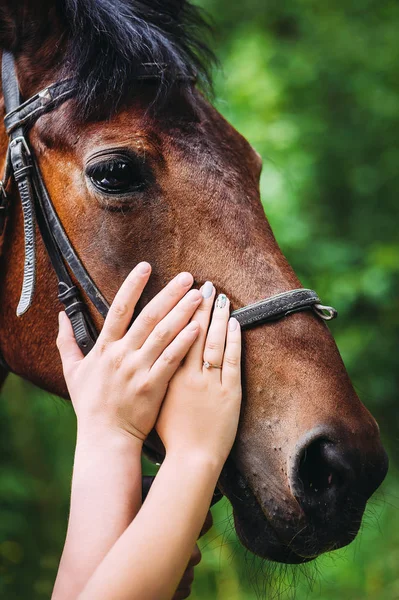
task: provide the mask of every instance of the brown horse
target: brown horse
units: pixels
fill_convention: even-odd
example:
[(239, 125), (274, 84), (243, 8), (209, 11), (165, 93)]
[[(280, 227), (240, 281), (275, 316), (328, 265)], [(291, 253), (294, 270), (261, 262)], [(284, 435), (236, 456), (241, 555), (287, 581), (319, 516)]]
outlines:
[[(260, 157), (242, 136), (233, 129), (192, 84), (181, 82), (191, 71), (203, 72), (200, 57), (209, 53), (193, 31), (202, 24), (200, 14), (184, 0), (24, 0), (3, 0), (0, 12), (0, 43), (16, 57), (21, 94), (25, 100), (53, 81), (71, 77), (76, 80), (77, 94), (53, 111), (40, 117), (28, 134), (55, 209), (85, 267), (109, 303), (131, 267), (144, 258), (153, 265), (154, 274), (143, 299), (144, 304), (181, 269), (192, 272), (197, 286), (209, 279), (230, 297), (234, 308), (301, 285), (280, 250), (265, 217), (259, 196)], [(335, 344), (325, 324), (309, 311), (244, 333), (244, 403), (237, 440), (220, 479), (220, 487), (233, 505), (237, 534), (248, 549), (264, 558), (284, 562), (303, 562), (349, 543), (357, 533), (367, 500), (386, 476), (387, 464), (377, 424), (355, 394)], [(2, 245), (0, 280), (0, 346), (5, 359), (13, 372), (49, 391), (68, 397), (55, 344), (57, 329), (57, 282), (41, 239), (37, 234), (37, 282), (33, 305), (21, 318), (15, 314), (23, 278), (24, 252), (22, 211), (14, 182), (7, 189), (10, 208)], [(138, 84), (134, 77), (139, 64), (164, 62), (169, 66), (162, 80)], [(102, 319), (87, 300), (96, 328), (101, 329)], [(2, 128), (0, 142), (4, 157), (9, 139)], [(8, 372), (0, 370), (0, 383)]]

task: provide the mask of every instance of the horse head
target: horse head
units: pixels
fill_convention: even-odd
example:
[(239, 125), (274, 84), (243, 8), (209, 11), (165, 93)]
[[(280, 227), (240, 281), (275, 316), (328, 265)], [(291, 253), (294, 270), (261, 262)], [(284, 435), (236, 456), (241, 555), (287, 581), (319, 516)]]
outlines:
[[(260, 156), (189, 81), (194, 70), (201, 73), (200, 55), (208, 51), (191, 30), (202, 23), (198, 11), (187, 2), (148, 0), (137, 4), (129, 0), (116, 0), (110, 13), (104, 0), (60, 0), (56, 2), (25, 0), (16, 11), (6, 1), (0, 13), (2, 47), (15, 55), (21, 95), (25, 100), (54, 81), (71, 77), (77, 90), (69, 99), (40, 116), (27, 134), (51, 201), (68, 237), (90, 276), (109, 303), (130, 269), (142, 259), (151, 262), (154, 273), (142, 299), (141, 307), (180, 270), (191, 271), (197, 286), (208, 280), (229, 296), (234, 309), (279, 293), (299, 288), (301, 284), (279, 248), (266, 219), (259, 195)], [(349, 543), (358, 532), (366, 502), (385, 477), (387, 462), (376, 422), (357, 397), (326, 324), (314, 313), (307, 311), (244, 332), (243, 375), (244, 387), (243, 408), (236, 442), (218, 483), (232, 504), (238, 537), (252, 552), (274, 561), (298, 563)], [(57, 325), (57, 281), (41, 237), (37, 235), (36, 291), (30, 309), (18, 318), (15, 313), (23, 278), (24, 256), (24, 226), (17, 186), (12, 181), (7, 188), (9, 212), (1, 255), (0, 342), (2, 353), (13, 371), (45, 389), (68, 397), (55, 344)], [(167, 65), (158, 79), (138, 80), (138, 68), (145, 64)], [(85, 296), (89, 311), (97, 329), (101, 329), (102, 317)], [(3, 128), (0, 133), (4, 167), (8, 138)], [(151, 445), (162, 453), (155, 437)]]

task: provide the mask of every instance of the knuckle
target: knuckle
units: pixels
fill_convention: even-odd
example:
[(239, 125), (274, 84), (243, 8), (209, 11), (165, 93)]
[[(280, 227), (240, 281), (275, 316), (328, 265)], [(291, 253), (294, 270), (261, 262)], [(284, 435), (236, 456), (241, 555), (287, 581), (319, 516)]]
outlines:
[(229, 381), (227, 385), (222, 386), (222, 392), (221, 401), (223, 404), (234, 405), (239, 404), (241, 400), (241, 386)]
[(222, 404), (230, 403), (232, 399), (232, 395), (231, 390), (227, 387), (222, 387), (220, 400)]
[(99, 340), (96, 345), (96, 351), (97, 351), (99, 355), (103, 355), (106, 351), (108, 348), (107, 342)]
[(179, 285), (177, 281), (171, 281), (170, 284), (166, 286), (165, 290), (169, 296), (170, 298), (175, 299), (182, 296), (182, 289)]
[(201, 302), (197, 309), (200, 313), (210, 313), (212, 308), (212, 306), (211, 305), (207, 305), (206, 302)]
[(156, 341), (162, 343), (166, 341), (169, 337), (170, 334), (168, 329), (167, 329), (163, 327), (157, 327), (155, 330), (155, 335)]
[(114, 314), (116, 318), (123, 318), (128, 314), (129, 310), (127, 303), (123, 302), (118, 302), (114, 307)]
[(157, 318), (155, 313), (148, 311), (143, 311), (141, 318), (146, 326), (153, 327), (157, 322)]
[(144, 395), (144, 396), (149, 394), (151, 390), (151, 382), (149, 377), (147, 376), (146, 376), (141, 378), (141, 379), (137, 385), (137, 390), (139, 394)]
[(114, 352), (112, 358), (112, 364), (115, 369), (118, 370), (121, 368), (126, 360), (126, 353), (123, 349), (119, 349), (115, 351)]
[(229, 355), (225, 356), (224, 360), (227, 365), (233, 367), (238, 367), (239, 363), (239, 361), (238, 357)]
[(177, 357), (170, 351), (166, 351), (162, 354), (162, 358), (165, 363), (169, 365), (172, 365), (176, 363), (177, 361)]
[(221, 344), (218, 341), (210, 339), (211, 340), (207, 340), (206, 347), (209, 350), (218, 350), (221, 348)]

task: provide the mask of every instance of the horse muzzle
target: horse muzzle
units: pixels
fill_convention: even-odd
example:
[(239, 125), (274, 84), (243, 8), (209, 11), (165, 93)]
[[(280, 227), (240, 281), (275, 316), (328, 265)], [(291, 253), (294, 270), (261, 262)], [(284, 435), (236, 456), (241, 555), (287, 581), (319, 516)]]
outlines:
[(236, 531), (242, 543), (252, 552), (264, 558), (278, 562), (295, 564), (307, 562), (314, 559), (323, 553), (338, 549), (353, 541), (360, 527), (367, 501), (385, 478), (388, 467), (388, 458), (382, 446), (373, 448), (373, 460), (356, 450), (349, 450), (339, 442), (336, 431), (318, 428), (299, 439), (292, 457), (286, 485), (285, 477), (274, 476), (266, 477), (264, 473), (253, 471), (246, 477), (240, 472), (232, 457), (227, 462), (220, 481), (220, 487), (232, 504)]

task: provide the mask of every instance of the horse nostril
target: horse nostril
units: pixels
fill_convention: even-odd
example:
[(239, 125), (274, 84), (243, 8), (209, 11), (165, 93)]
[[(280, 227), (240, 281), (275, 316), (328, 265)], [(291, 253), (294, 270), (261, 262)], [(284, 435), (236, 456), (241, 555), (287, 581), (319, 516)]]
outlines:
[(340, 461), (335, 445), (329, 441), (324, 439), (314, 440), (304, 452), (300, 462), (299, 473), (299, 477), (303, 485), (305, 495), (321, 495), (334, 487), (338, 488), (345, 483), (345, 473), (347, 469)]
[(294, 492), (299, 502), (306, 512), (306, 508), (318, 505), (322, 502), (325, 506), (334, 504), (345, 496), (353, 476), (353, 470), (336, 443), (324, 437), (318, 437), (299, 450), (296, 471), (294, 475)]
[(335, 431), (331, 428), (319, 426), (307, 432), (297, 443), (294, 453), (290, 458), (289, 481), (291, 491), (301, 509), (298, 513), (300, 517), (300, 523), (306, 523), (305, 528), (310, 552), (316, 546), (324, 551), (338, 548), (352, 541), (360, 526), (366, 502), (382, 481), (387, 471), (387, 458), (378, 437), (368, 436), (355, 438), (343, 429)]

